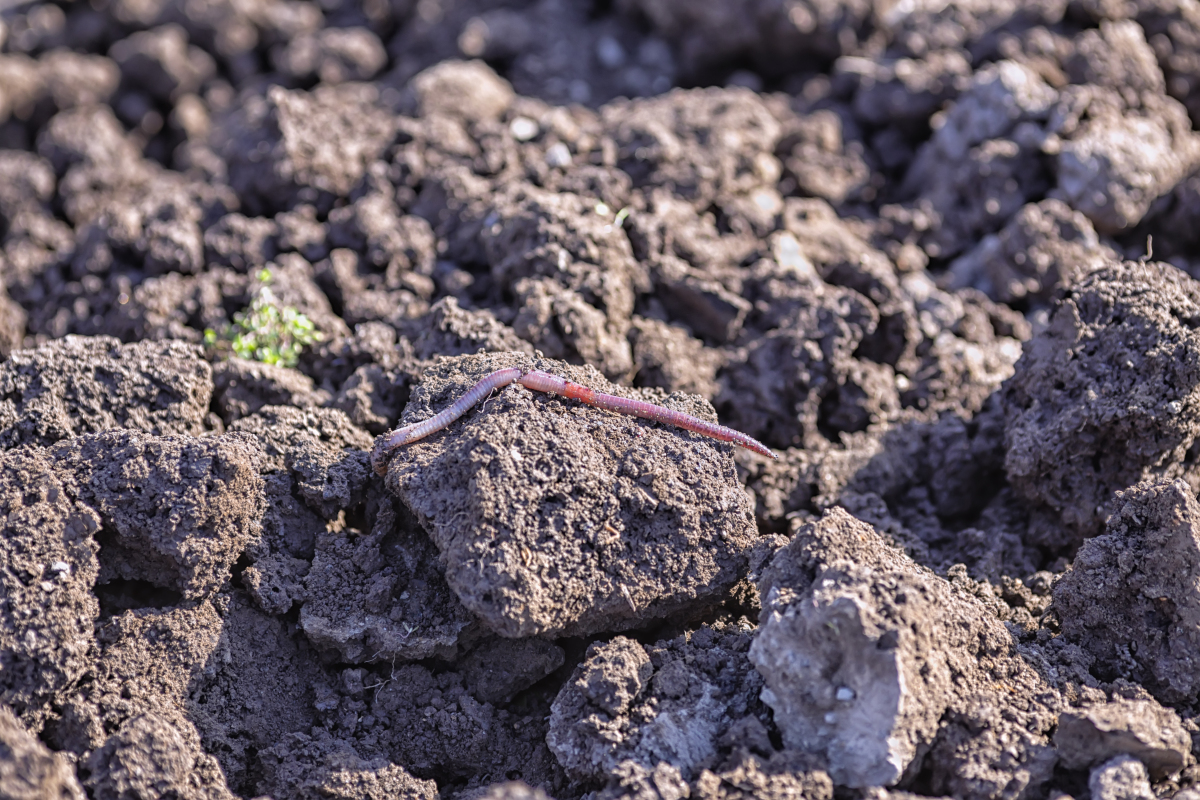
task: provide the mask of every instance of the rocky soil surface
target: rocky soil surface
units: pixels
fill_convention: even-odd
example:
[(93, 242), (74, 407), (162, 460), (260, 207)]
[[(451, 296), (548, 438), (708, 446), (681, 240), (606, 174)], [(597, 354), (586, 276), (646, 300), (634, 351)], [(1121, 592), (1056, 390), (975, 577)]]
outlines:
[[(982, 0), (961, 3), (846, 0), (22, 0), (0, 4), (0, 798), (450, 800), (898, 800), (920, 796), (981, 800), (1200, 800), (1200, 7), (1189, 0)], [(381, 477), (368, 456), (379, 434), (440, 412), (491, 370), (533, 368), (732, 426), (775, 448), (777, 461), (681, 430), (509, 385), (439, 433), (394, 453)], [(318, 335), (293, 366), (237, 358), (216, 339), (262, 303), (304, 315)]]

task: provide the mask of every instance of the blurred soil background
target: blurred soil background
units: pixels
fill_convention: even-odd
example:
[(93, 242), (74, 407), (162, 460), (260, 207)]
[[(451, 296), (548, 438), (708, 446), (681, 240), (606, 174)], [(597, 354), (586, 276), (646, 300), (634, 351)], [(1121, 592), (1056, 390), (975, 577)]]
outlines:
[[(0, 0), (0, 794), (3, 798), (561, 800), (874, 800), (950, 796), (963, 800), (1200, 800), (1200, 163), (1200, 5), (1192, 0), (415, 0)], [(774, 447), (778, 462), (681, 431), (510, 387), (373, 473), (367, 455), (377, 435), (440, 411), (492, 369), (546, 369), (581, 383), (722, 421)]]

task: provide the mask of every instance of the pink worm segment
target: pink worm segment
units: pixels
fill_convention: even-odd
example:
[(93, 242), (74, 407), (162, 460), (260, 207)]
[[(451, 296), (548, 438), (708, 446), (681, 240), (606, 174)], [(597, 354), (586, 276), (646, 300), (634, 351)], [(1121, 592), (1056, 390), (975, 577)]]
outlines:
[(721, 425), (705, 421), (693, 416), (647, 402), (606, 394), (542, 371), (524, 371), (518, 368), (507, 368), (490, 373), (450, 406), (428, 420), (404, 426), (379, 439), (372, 451), (371, 462), (375, 471), (381, 475), (386, 474), (386, 460), (393, 450), (426, 437), (448, 426), (492, 392), (515, 382), (531, 390), (554, 394), (607, 410), (669, 424), (722, 441), (732, 443), (774, 459), (779, 458), (773, 451), (750, 436)]

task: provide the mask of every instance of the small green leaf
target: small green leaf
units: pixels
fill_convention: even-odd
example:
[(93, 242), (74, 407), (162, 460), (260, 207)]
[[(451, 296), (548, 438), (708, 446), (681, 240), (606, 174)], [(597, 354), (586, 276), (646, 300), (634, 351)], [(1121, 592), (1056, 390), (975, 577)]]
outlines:
[(230, 350), (239, 357), (274, 365), (295, 367), (304, 348), (322, 340), (322, 336), (308, 317), (291, 306), (280, 307), (276, 296), (266, 285), (271, 279), (270, 270), (264, 269), (258, 273), (259, 281), (263, 284), (247, 308), (234, 314), (232, 323), (222, 335), (210, 328), (205, 330), (204, 341), (209, 348), (219, 350), (226, 341)]

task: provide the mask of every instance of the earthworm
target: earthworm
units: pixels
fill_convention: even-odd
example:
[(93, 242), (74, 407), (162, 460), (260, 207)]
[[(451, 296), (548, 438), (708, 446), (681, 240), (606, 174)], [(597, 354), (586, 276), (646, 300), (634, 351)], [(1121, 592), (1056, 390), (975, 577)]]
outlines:
[(386, 474), (387, 458), (393, 450), (426, 437), (446, 427), (492, 392), (515, 382), (531, 390), (554, 394), (600, 408), (671, 425), (722, 441), (732, 443), (774, 459), (779, 458), (772, 450), (750, 436), (721, 425), (705, 421), (693, 416), (644, 401), (630, 399), (600, 392), (543, 371), (508, 368), (492, 372), (477, 383), (453, 404), (429, 419), (401, 427), (378, 439), (372, 451), (371, 460), (373, 469), (380, 475)]

